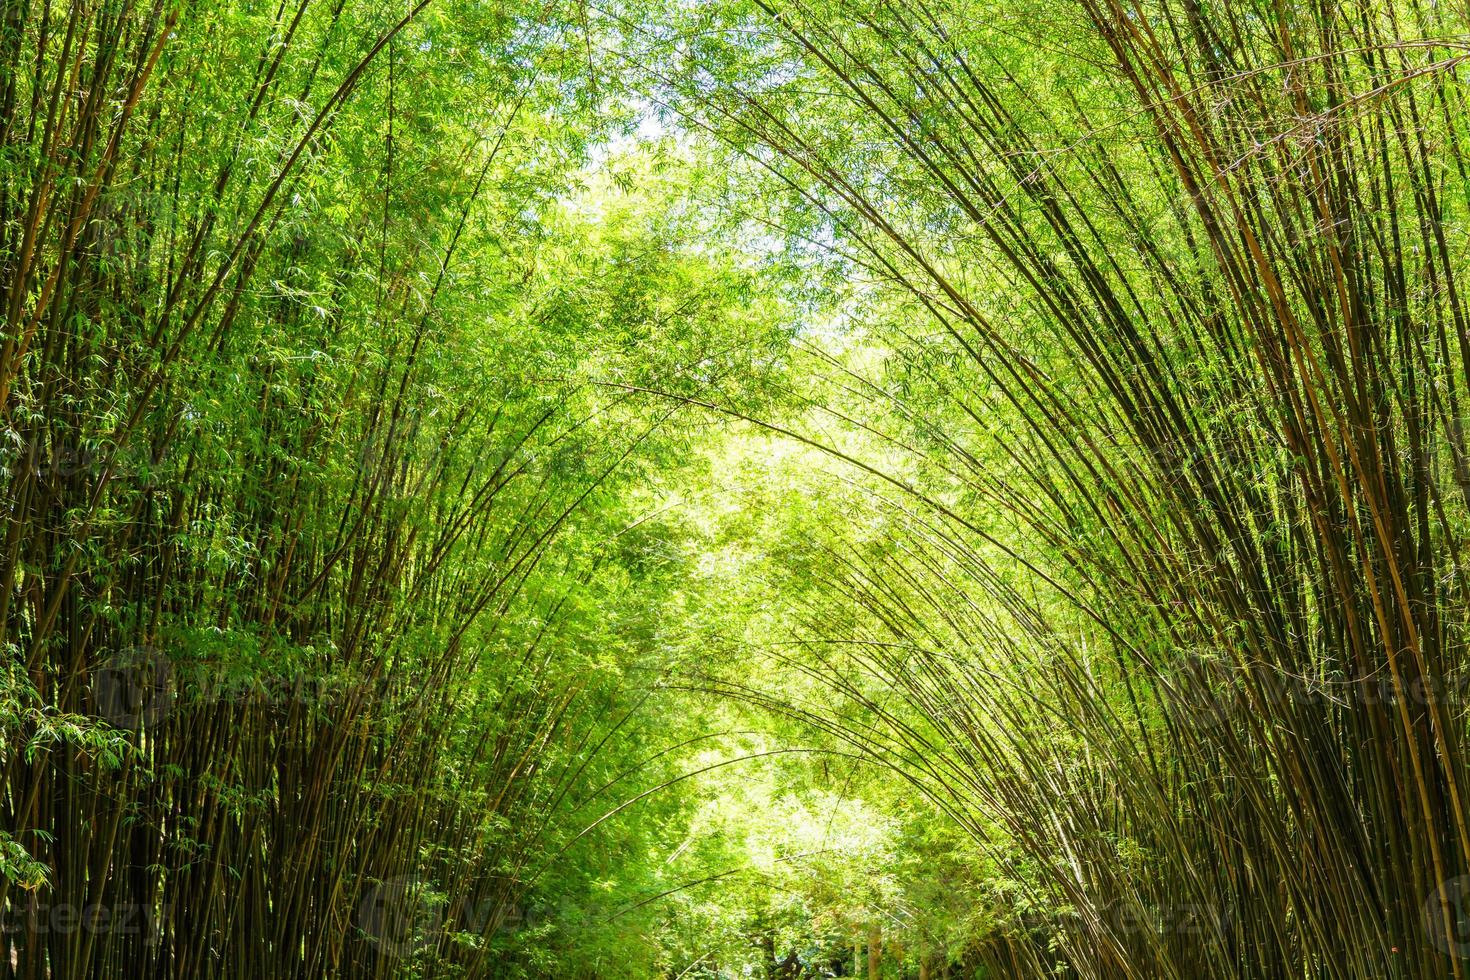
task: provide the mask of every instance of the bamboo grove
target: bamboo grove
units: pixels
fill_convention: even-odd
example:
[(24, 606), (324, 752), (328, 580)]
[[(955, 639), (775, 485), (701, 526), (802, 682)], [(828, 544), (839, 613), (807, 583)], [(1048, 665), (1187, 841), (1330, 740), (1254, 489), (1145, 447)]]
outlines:
[(1466, 537), (1470, 532), (1470, 298), (1459, 275), (1470, 240), (1466, 11), (1419, 0), (1339, 4), (1244, 0), (725, 0), (708, 4), (317, 0), (220, 4), (6, 0), (0, 92), (3, 480), (0, 886), (4, 972), (14, 977), (692, 977), (1463, 978), (1470, 973)]
[[(837, 99), (862, 107), (851, 132), (832, 133), (831, 115), (738, 81), (719, 93), (705, 124), (775, 150), (773, 170), (846, 230), (861, 264), (914, 294), (912, 347), (949, 350), (908, 367), (948, 408), (940, 418), (906, 400), (909, 384), (860, 379), (862, 400), (895, 403), (894, 440), (954, 481), (948, 495), (878, 473), (924, 505), (875, 555), (838, 547), (827, 598), (868, 611), (850, 655), (890, 682), (925, 724), (922, 730), (851, 689), (884, 724), (841, 733), (887, 756), (956, 808), (1001, 821), (1059, 911), (996, 948), (1001, 973), (1043, 973), (1053, 955), (1084, 976), (1461, 976), (1458, 891), (1465, 869), (1462, 574), (1465, 317), (1457, 275), (1465, 195), (1457, 15), (1418, 7), (1205, 7), (1187, 3), (1140, 8), (1086, 3), (1056, 13), (1054, 33), (998, 12), (993, 23), (936, 5), (759, 6)], [(1201, 912), (1188, 930), (1128, 928), (1161, 908)], [(1002, 42), (1011, 31), (1063, 45), (1059, 56)], [(878, 174), (861, 165), (873, 141), (892, 149)], [(845, 618), (824, 608), (811, 627), (824, 640)], [(846, 687), (845, 672), (821, 659), (814, 668)]]
[[(574, 382), (530, 384), (535, 371), (566, 374), (563, 358), (501, 357), (533, 318), (549, 337), (579, 311), (546, 288), (535, 296), (528, 254), (509, 248), (583, 135), (572, 121), (549, 143), (535, 124), (580, 82), (557, 77), (556, 33), (527, 38), (508, 14), (464, 7), (426, 25), (422, 7), (401, 12), (305, 2), (290, 8), (143, 8), (133, 4), (8, 5), (4, 89), (5, 366), (7, 518), (3, 621), (7, 653), (4, 842), (19, 868), (5, 880), (7, 972), (20, 976), (397, 976), (431, 880), (458, 933), (489, 936), (512, 909), (547, 819), (586, 765), (572, 750), (598, 737), (617, 685), (594, 665), (547, 667), (577, 591), (595, 571), (595, 554), (562, 553), (544, 570), (551, 541), (628, 460), (658, 436), (661, 417), (628, 413)], [(471, 942), (444, 954), (465, 975), (494, 975), (488, 945)], [(632, 287), (606, 301), (630, 332), (642, 314)], [(447, 67), (430, 59), (434, 44), (483, 56)], [(116, 921), (57, 923), (57, 904)], [(710, 312), (696, 285), (680, 314), (691, 321)]]

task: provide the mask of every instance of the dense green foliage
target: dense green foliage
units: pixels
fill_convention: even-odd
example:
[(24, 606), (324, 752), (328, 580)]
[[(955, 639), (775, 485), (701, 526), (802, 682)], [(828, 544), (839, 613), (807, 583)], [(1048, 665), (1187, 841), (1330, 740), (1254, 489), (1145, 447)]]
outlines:
[(1470, 242), (1464, 11), (1417, 0), (1351, 3), (770, 0), (582, 5), (361, 0), (177, 2), (6, 0), (0, 32), (0, 470), (6, 517), (0, 561), (0, 972), (17, 978), (248, 977), (694, 977), (1463, 978), (1470, 972), (1466, 536), (1470, 531), (1470, 312), (1459, 272)]

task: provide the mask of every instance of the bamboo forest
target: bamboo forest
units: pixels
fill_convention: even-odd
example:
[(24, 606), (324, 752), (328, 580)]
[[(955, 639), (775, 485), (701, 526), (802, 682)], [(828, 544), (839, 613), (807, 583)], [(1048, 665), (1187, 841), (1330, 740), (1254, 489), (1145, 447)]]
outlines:
[(0, 980), (1042, 980), (1470, 980), (1470, 4), (1442, 0), (0, 0)]

